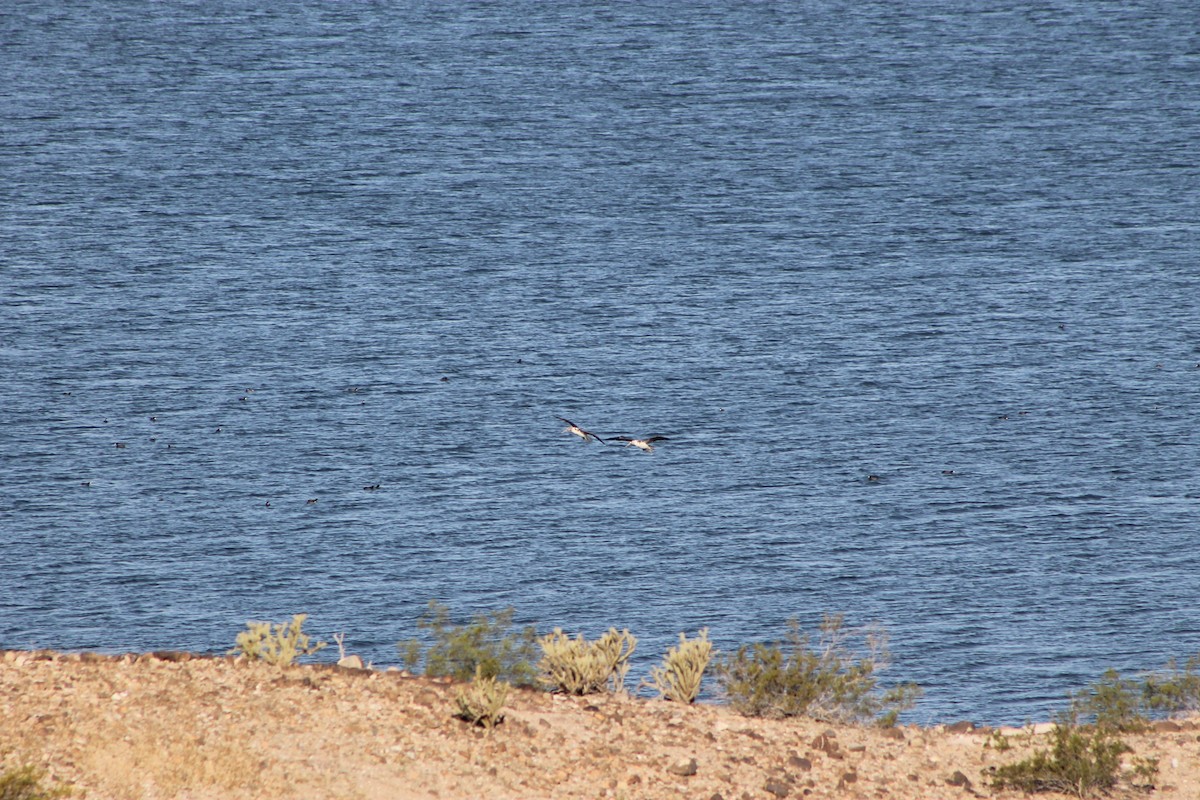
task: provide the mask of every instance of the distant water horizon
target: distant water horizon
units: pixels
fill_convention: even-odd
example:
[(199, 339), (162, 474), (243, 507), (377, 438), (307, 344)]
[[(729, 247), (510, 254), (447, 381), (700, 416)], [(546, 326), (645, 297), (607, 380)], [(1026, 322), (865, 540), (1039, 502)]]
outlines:
[[(1200, 653), (1200, 313), (1199, 49), (1189, 8), (1148, 3), (997, 8), (954, 2), (775, 5), (711, 2), (603, 9), (580, 4), (330, 5), (17, 3), (0, 20), (7, 76), (0, 114), (0, 648), (226, 651), (245, 622), (309, 613), (308, 632), (387, 667), (432, 598), (458, 617), (514, 606), (517, 624), (596, 635), (614, 625), (641, 639), (632, 674), (644, 673), (678, 637), (706, 627), (721, 650), (782, 637), (789, 617), (814, 631), (824, 612), (889, 631), (893, 662), (884, 679), (920, 683), (925, 695), (904, 720), (1014, 724), (1046, 718), (1107, 669), (1146, 670)], [(652, 452), (579, 440), (559, 416), (605, 437), (667, 436)]]

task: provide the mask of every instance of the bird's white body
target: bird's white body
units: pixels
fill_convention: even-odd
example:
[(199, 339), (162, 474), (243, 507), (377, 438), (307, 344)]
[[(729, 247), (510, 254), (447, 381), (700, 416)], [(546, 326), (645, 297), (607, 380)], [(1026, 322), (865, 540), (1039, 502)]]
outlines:
[(656, 441), (667, 440), (666, 436), (652, 436), (644, 439), (620, 436), (611, 438), (625, 441), (627, 446), (633, 446), (647, 453), (653, 452), (654, 448), (651, 444)]

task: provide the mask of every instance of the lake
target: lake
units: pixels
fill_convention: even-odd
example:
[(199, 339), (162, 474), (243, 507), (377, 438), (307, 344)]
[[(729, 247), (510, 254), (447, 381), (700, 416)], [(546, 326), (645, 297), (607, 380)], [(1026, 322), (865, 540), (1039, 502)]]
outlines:
[[(18, 0), (0, 20), (5, 83), (0, 114), (0, 648), (226, 651), (246, 621), (310, 614), (307, 631), (387, 666), (431, 598), (449, 604), (458, 618), (513, 605), (519, 623), (596, 635), (614, 624), (640, 636), (636, 679), (684, 632), (707, 627), (719, 649), (781, 636), (791, 616), (812, 631), (826, 611), (889, 630), (894, 664), (884, 678), (919, 682), (926, 692), (906, 720), (1017, 723), (1046, 717), (1106, 669), (1147, 670), (1200, 652), (1200, 262), (1200, 42), (1187, 4), (1057, 2), (1041, 7), (962, 2), (753, 4), (710, 2), (602, 7), (579, 3), (37, 3)], [(580, 441), (557, 416), (605, 437), (663, 435), (654, 452)]]

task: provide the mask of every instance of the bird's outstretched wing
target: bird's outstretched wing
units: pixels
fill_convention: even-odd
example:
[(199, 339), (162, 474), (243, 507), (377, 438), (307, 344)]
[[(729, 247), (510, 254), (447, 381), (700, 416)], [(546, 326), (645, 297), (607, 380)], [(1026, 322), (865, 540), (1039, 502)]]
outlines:
[(644, 442), (651, 443), (657, 441), (665, 441), (669, 438), (665, 436), (653, 436), (645, 439)]
[(583, 434), (585, 440), (590, 437), (602, 443), (605, 443), (605, 439), (593, 433), (582, 428), (566, 418), (557, 415), (556, 418), (564, 422), (573, 429)]

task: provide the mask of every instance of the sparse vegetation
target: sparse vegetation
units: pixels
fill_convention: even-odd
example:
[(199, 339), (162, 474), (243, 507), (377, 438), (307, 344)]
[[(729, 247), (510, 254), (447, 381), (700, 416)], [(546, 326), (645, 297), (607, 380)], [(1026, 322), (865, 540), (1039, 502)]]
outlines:
[(1147, 704), (1153, 711), (1170, 715), (1200, 711), (1200, 653), (1188, 659), (1183, 668), (1179, 668), (1174, 660), (1169, 662), (1163, 671), (1151, 673), (1145, 677), (1143, 690)]
[(508, 683), (484, 675), (481, 666), (477, 666), (474, 680), (469, 686), (458, 694), (456, 699), (459, 711), (458, 716), (471, 723), (491, 730), (504, 719), (503, 707), (507, 699), (510, 687)]
[[(784, 641), (773, 644), (759, 643), (742, 647), (719, 662), (717, 672), (723, 688), (735, 708), (751, 716), (783, 717), (805, 715), (824, 720), (846, 722), (876, 721), (885, 726), (894, 725), (900, 712), (912, 706), (921, 691), (915, 684), (902, 684), (880, 692), (876, 674), (889, 664), (885, 633), (878, 630), (848, 630), (841, 615), (825, 615), (816, 647), (810, 647), (810, 637), (801, 631), (798, 620), (790, 620)], [(851, 647), (852, 640), (860, 635), (864, 641), (858, 650)]]
[[(1028, 792), (1059, 791), (1086, 797), (1105, 792), (1117, 784), (1121, 776), (1121, 755), (1132, 751), (1129, 745), (1118, 737), (1122, 733), (1136, 733), (1146, 730), (1154, 716), (1193, 710), (1200, 704), (1200, 658), (1192, 658), (1181, 670), (1171, 661), (1165, 670), (1147, 673), (1139, 679), (1123, 678), (1117, 670), (1108, 670), (1094, 684), (1072, 695), (1069, 706), (1057, 722), (1050, 748), (1037, 751), (1025, 760), (996, 768), (991, 781), (995, 788), (1012, 788)], [(1151, 785), (1159, 770), (1154, 758), (1133, 758), (1129, 780), (1135, 785)]]
[(539, 664), (543, 672), (542, 682), (555, 690), (574, 695), (586, 695), (608, 689), (614, 692), (622, 690), (629, 666), (627, 661), (636, 648), (637, 639), (626, 630), (618, 631), (613, 627), (596, 641), (588, 642), (581, 633), (573, 640), (558, 627), (538, 641), (544, 654)]
[(1200, 655), (1188, 660), (1182, 669), (1173, 660), (1162, 670), (1145, 673), (1139, 678), (1125, 678), (1115, 669), (1107, 670), (1100, 680), (1071, 697), (1071, 712), (1073, 716), (1116, 731), (1133, 733), (1145, 730), (1153, 718), (1200, 710)]
[(504, 680), (519, 686), (536, 686), (538, 673), (534, 665), (537, 655), (537, 632), (532, 625), (514, 633), (512, 629), (515, 611), (512, 607), (487, 614), (478, 614), (466, 625), (452, 624), (449, 607), (432, 600), (417, 624), (433, 638), (434, 642), (426, 651), (416, 638), (397, 645), (407, 668), (416, 672), (424, 659), (424, 674), (431, 676), (447, 676), (463, 681), (471, 680), (478, 673), (484, 677)]
[(260, 660), (270, 664), (285, 666), (291, 664), (300, 656), (311, 655), (325, 647), (327, 643), (321, 642), (310, 644), (310, 637), (301, 630), (307, 618), (307, 614), (295, 614), (289, 623), (247, 622), (247, 629), (237, 635), (235, 647), (228, 654), (240, 654), (251, 660)]
[(998, 752), (1005, 752), (1013, 748), (1007, 736), (999, 730), (992, 730), (984, 741), (983, 747), (994, 749)]
[(33, 766), (25, 766), (6, 770), (0, 774), (0, 800), (50, 800), (71, 796), (71, 790), (61, 787), (49, 789), (42, 787), (44, 773)]
[(1050, 749), (1037, 750), (1031, 757), (1015, 763), (997, 767), (992, 774), (992, 786), (998, 789), (1010, 788), (1030, 793), (1050, 791), (1069, 793), (1082, 798), (1104, 792), (1116, 785), (1119, 777), (1121, 755), (1131, 750), (1128, 745), (1117, 738), (1114, 729), (1101, 726), (1080, 726), (1065, 718), (1053, 729)]
[(1122, 677), (1116, 669), (1108, 669), (1101, 679), (1090, 686), (1072, 695), (1069, 716), (1072, 721), (1080, 719), (1088, 720), (1097, 726), (1115, 732), (1140, 732), (1149, 725), (1149, 708), (1145, 683)]
[(713, 652), (707, 629), (701, 629), (695, 639), (689, 640), (683, 632), (679, 633), (679, 644), (669, 649), (662, 665), (652, 667), (649, 679), (644, 683), (655, 689), (662, 698), (689, 704), (694, 702), (700, 693), (703, 675), (710, 662)]

